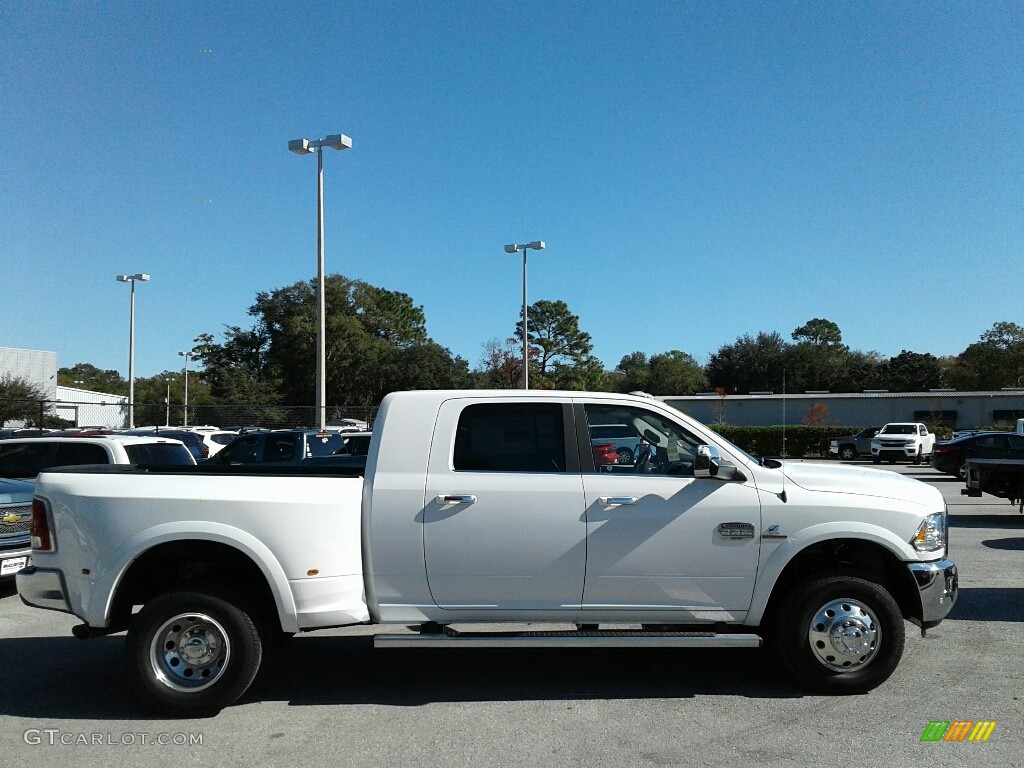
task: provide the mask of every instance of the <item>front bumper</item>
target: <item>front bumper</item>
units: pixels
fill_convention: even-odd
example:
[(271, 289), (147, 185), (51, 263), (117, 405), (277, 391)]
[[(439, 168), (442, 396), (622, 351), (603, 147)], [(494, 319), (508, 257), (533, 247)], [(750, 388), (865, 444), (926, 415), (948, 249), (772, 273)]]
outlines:
[(28, 566), (17, 573), (16, 582), (19, 595), (25, 604), (35, 607), (63, 612), (72, 613), (67, 589), (62, 571), (55, 569), (44, 569), (33, 566)]
[(956, 602), (958, 594), (958, 573), (955, 563), (947, 559), (939, 561), (920, 563), (908, 563), (907, 566), (917, 585), (921, 604), (921, 612), (919, 617), (911, 617), (912, 621), (925, 629), (936, 626), (949, 614)]

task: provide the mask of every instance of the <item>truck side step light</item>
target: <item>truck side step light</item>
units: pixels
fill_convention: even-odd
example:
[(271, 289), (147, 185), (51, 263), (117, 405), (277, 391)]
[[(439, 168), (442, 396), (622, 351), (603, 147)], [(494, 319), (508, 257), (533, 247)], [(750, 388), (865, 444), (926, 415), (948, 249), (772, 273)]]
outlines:
[(754, 634), (717, 634), (713, 632), (657, 632), (626, 630), (498, 632), (464, 632), (448, 629), (445, 633), (425, 634), (374, 634), (374, 648), (446, 647), (503, 648), (541, 648), (564, 647), (583, 648), (640, 647), (731, 648), (760, 648), (763, 638)]

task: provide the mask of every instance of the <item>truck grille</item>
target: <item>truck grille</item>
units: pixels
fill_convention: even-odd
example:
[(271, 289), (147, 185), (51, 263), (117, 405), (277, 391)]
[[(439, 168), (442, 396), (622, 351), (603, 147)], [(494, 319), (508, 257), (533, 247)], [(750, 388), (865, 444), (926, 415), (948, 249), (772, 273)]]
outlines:
[[(31, 504), (4, 507), (0, 507), (0, 545), (3, 545), (10, 536), (14, 534), (26, 534), (29, 532), (31, 523)], [(20, 516), (18, 520), (10, 522), (6, 519), (14, 515)], [(23, 537), (18, 536), (19, 539)]]

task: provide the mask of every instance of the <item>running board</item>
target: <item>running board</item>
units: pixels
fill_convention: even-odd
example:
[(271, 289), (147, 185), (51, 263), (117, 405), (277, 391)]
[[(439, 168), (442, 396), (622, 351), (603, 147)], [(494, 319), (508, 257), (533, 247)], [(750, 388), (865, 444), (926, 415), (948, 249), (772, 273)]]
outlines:
[(682, 648), (759, 648), (762, 644), (761, 636), (753, 634), (719, 634), (712, 632), (663, 632), (628, 630), (493, 632), (462, 632), (446, 628), (442, 633), (382, 634), (374, 635), (374, 648), (455, 647), (488, 648), (549, 648), (553, 647), (574, 648), (661, 647)]

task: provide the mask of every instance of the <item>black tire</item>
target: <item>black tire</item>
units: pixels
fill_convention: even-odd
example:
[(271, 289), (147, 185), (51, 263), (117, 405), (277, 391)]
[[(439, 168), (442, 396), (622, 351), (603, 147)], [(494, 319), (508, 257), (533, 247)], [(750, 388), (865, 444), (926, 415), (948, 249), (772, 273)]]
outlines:
[(886, 589), (878, 584), (857, 577), (833, 575), (805, 581), (788, 594), (781, 605), (774, 634), (776, 648), (784, 664), (795, 678), (808, 688), (828, 694), (855, 694), (868, 692), (887, 680), (896, 668), (902, 656), (905, 638), (904, 622), (899, 607)]
[(913, 464), (918, 465), (922, 464), (923, 453), (922, 455), (922, 450), (919, 446), (918, 452), (916, 456), (913, 461)]
[(621, 447), (616, 449), (618, 456), (617, 464), (630, 465), (634, 463), (634, 455), (632, 450), (627, 447)]
[(960, 461), (955, 468), (953, 474), (957, 476), (960, 480), (965, 481), (967, 480), (967, 471), (966, 462)]
[(874, 465), (875, 463), (876, 465), (881, 463), (881, 459), (878, 457), (874, 457), (872, 460)]
[(850, 461), (856, 458), (857, 453), (854, 447), (848, 445), (844, 445), (839, 448), (838, 454), (840, 459), (846, 461)]
[(125, 647), (125, 671), (128, 683), (136, 697), (147, 707), (166, 714), (191, 717), (212, 715), (234, 702), (245, 693), (255, 678), (263, 658), (263, 643), (251, 611), (233, 599), (196, 591), (171, 593), (150, 600), (135, 617), (129, 630)]

